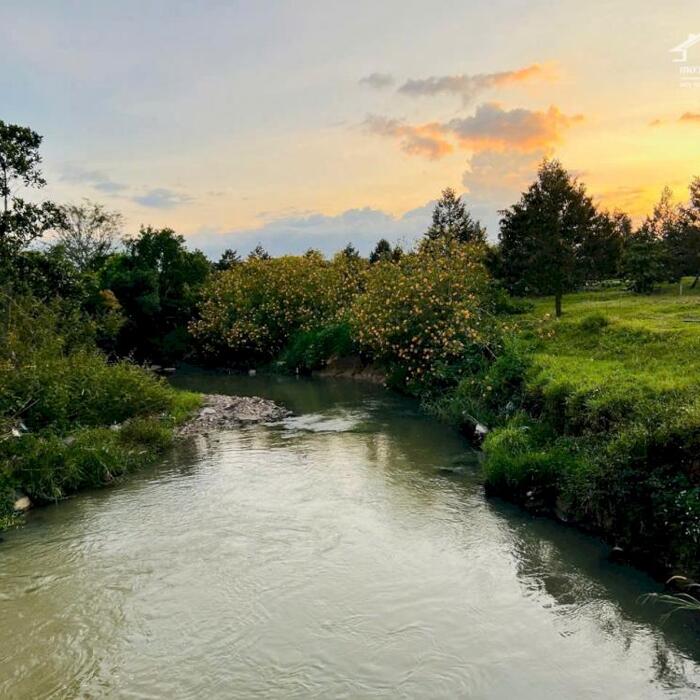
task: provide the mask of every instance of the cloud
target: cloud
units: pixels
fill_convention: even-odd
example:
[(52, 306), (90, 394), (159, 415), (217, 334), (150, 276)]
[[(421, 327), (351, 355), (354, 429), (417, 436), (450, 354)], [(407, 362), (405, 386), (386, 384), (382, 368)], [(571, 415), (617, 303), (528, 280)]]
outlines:
[(81, 166), (73, 164), (65, 167), (60, 177), (61, 181), (76, 184), (86, 184), (105, 194), (114, 195), (122, 192), (129, 187), (122, 183), (116, 182), (103, 172), (98, 170), (90, 170), (86, 169)]
[(479, 94), (494, 88), (536, 81), (550, 81), (556, 78), (556, 72), (553, 64), (534, 64), (517, 70), (471, 75), (464, 74), (441, 76), (434, 76), (424, 79), (409, 79), (399, 88), (398, 92), (412, 97), (431, 96), (443, 94), (459, 95), (465, 104), (472, 102)]
[(171, 209), (188, 202), (192, 201), (192, 197), (164, 188), (154, 188), (142, 195), (138, 195), (130, 198), (136, 203), (144, 207), (162, 209)]
[(369, 115), (365, 120), (363, 125), (369, 132), (380, 136), (394, 138), (399, 141), (401, 149), (411, 155), (420, 155), (432, 160), (438, 159), (454, 151), (453, 145), (446, 140), (443, 134), (443, 126), (437, 123), (430, 123), (422, 125), (408, 125), (401, 120), (375, 115)]
[(473, 116), (453, 119), (445, 125), (445, 129), (456, 137), (462, 147), (475, 151), (516, 149), (525, 152), (551, 147), (560, 141), (562, 132), (584, 118), (580, 115), (568, 116), (552, 105), (547, 111), (534, 111), (522, 108), (506, 110), (496, 103), (487, 103), (479, 106)]
[(406, 246), (410, 245), (427, 230), (430, 223), (434, 200), (398, 216), (394, 216), (380, 210), (368, 207), (351, 209), (334, 216), (326, 215), (316, 212), (300, 216), (283, 216), (267, 221), (256, 228), (224, 232), (212, 230), (202, 230), (188, 236), (189, 244), (199, 248), (215, 260), (227, 247), (236, 249), (242, 254), (246, 254), (259, 243), (273, 255), (300, 254), (313, 247), (329, 257), (350, 242), (364, 254), (368, 254), (380, 238), (385, 238), (394, 243), (398, 242)]
[(434, 122), (421, 125), (410, 125), (401, 120), (375, 115), (368, 116), (363, 123), (364, 128), (371, 133), (398, 141), (402, 150), (409, 154), (423, 156), (434, 161), (454, 151), (453, 140), (462, 148), (473, 152), (513, 150), (522, 152), (549, 151), (561, 140), (563, 131), (583, 120), (581, 115), (568, 116), (554, 106), (545, 111), (534, 111), (522, 108), (506, 110), (496, 103), (486, 103), (478, 107), (472, 116), (453, 119), (445, 123)]
[(393, 76), (386, 73), (374, 72), (360, 79), (359, 82), (362, 85), (366, 85), (375, 89), (385, 89), (391, 87), (396, 82)]
[(687, 112), (682, 114), (678, 121), (682, 122), (700, 123), (700, 113), (695, 113)]

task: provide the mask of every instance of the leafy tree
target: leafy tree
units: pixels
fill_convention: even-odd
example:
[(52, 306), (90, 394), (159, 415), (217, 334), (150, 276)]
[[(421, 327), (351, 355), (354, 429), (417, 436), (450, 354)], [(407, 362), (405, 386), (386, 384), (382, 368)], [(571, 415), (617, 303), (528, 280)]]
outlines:
[(544, 160), (539, 169), (537, 179), (511, 208), (502, 212), (500, 236), (499, 263), (504, 282), (512, 293), (552, 294), (555, 298), (555, 313), (558, 318), (562, 311), (562, 300), (564, 293), (573, 289), (585, 279), (586, 267), (582, 262), (581, 246), (598, 222), (598, 214), (583, 185), (572, 178), (557, 160)]
[(121, 230), (123, 219), (119, 212), (109, 210), (100, 204), (84, 200), (83, 204), (68, 204), (60, 207), (62, 217), (57, 229), (57, 240), (64, 250), (67, 257), (81, 272), (93, 268), (115, 249)]
[(651, 293), (656, 283), (661, 282), (669, 277), (665, 253), (661, 239), (657, 236), (652, 219), (647, 219), (637, 232), (627, 241), (621, 258), (621, 275), (627, 282), (629, 289), (637, 293)]
[(18, 185), (30, 188), (42, 188), (46, 183), (40, 170), (41, 158), (39, 153), (42, 137), (29, 128), (6, 123), (0, 119), (0, 197), (2, 201), (2, 210), (0, 214), (0, 256), (5, 258), (16, 253), (32, 241), (54, 227), (60, 219), (60, 213), (55, 205), (48, 201), (38, 204), (28, 202), (16, 195)]
[(480, 242), (485, 241), (486, 233), (480, 223), (472, 218), (461, 198), (457, 196), (454, 190), (446, 187), (434, 208), (432, 216), (432, 223), (426, 234), (427, 238), (431, 240), (444, 239), (442, 240), (453, 239), (461, 243)]
[(270, 254), (265, 250), (261, 244), (259, 244), (248, 254), (248, 260), (256, 260), (254, 259), (263, 260), (267, 260), (271, 259)]
[(222, 254), (219, 260), (215, 265), (216, 269), (221, 271), (230, 269), (235, 265), (240, 264), (242, 261), (238, 253), (235, 249), (226, 249)]
[(102, 288), (113, 292), (127, 318), (119, 338), (119, 349), (122, 354), (134, 353), (139, 358), (173, 360), (183, 356), (187, 349), (188, 336), (187, 325), (193, 315), (200, 290), (211, 269), (211, 264), (201, 251), (187, 251), (183, 238), (170, 229), (158, 229), (143, 227), (138, 236), (125, 241), (126, 252), (110, 256), (102, 271)]

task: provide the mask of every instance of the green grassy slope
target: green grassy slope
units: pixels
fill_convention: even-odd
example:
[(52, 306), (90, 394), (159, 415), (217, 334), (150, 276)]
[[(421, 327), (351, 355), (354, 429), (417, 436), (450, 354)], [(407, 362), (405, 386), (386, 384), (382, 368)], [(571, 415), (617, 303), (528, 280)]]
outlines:
[(700, 295), (700, 290), (690, 290), (688, 280), (680, 297), (678, 285), (670, 285), (649, 296), (636, 296), (620, 290), (572, 294), (565, 298), (563, 318), (557, 321), (550, 317), (553, 301), (541, 298), (521, 324), (520, 339), (528, 338), (533, 350), (523, 374), (516, 409), (502, 419), (485, 443), (487, 486), (495, 492), (535, 503), (604, 532), (633, 555), (652, 556), (664, 568), (698, 574), (700, 555)]

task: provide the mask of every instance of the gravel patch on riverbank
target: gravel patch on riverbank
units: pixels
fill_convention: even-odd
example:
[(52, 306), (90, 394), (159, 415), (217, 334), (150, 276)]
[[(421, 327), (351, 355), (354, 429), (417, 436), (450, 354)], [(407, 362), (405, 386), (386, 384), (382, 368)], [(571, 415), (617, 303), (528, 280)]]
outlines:
[(202, 407), (198, 413), (178, 429), (177, 434), (181, 436), (199, 435), (213, 431), (230, 429), (246, 423), (266, 422), (279, 420), (290, 415), (290, 411), (270, 400), (258, 397), (231, 396), (216, 394), (208, 394), (203, 397)]

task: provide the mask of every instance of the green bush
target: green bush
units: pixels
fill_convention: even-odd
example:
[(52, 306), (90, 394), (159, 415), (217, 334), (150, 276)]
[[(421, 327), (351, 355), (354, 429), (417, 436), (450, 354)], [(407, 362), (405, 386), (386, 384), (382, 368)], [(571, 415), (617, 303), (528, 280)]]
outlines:
[(312, 252), (303, 256), (285, 256), (271, 259), (253, 258), (214, 276), (204, 291), (198, 319), (190, 325), (204, 357), (235, 366), (268, 361), (276, 357), (295, 334), (308, 332), (328, 324), (333, 324), (344, 317), (350, 304), (363, 285), (368, 263), (360, 258), (339, 253), (331, 262)]
[(280, 360), (288, 370), (293, 371), (298, 370), (306, 372), (323, 367), (330, 358), (347, 356), (352, 354), (357, 350), (353, 341), (350, 327), (347, 322), (340, 322), (319, 328), (296, 333), (281, 355)]
[(483, 445), (486, 458), (484, 467), (487, 484), (493, 491), (501, 493), (511, 493), (521, 497), (533, 488), (552, 498), (562, 473), (577, 471), (578, 467), (575, 455), (563, 446), (543, 440), (539, 427), (519, 416), (510, 420), (504, 427), (493, 430), (487, 437)]
[(81, 488), (101, 485), (138, 466), (153, 460), (170, 442), (173, 425), (198, 406), (199, 396), (177, 391), (143, 369), (125, 361), (111, 364), (94, 348), (94, 338), (78, 333), (80, 317), (74, 317), (76, 327), (68, 327), (60, 304), (42, 304), (30, 297), (4, 297), (0, 330), (0, 526), (8, 525), (12, 518), (11, 510), (16, 491), (22, 491), (38, 502), (58, 499)]

